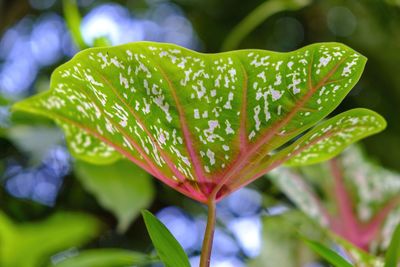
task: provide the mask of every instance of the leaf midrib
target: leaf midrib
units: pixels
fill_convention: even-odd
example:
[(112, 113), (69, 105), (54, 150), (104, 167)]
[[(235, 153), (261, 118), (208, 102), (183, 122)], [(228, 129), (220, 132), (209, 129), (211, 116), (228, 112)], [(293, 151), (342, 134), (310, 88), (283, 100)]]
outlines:
[(137, 143), (133, 140), (119, 126), (115, 124), (113, 120), (99, 108), (96, 100), (88, 95), (84, 90), (78, 90), (81, 92), (98, 108), (103, 116), (108, 118), (111, 123), (119, 130), (138, 151), (147, 162), (147, 166), (143, 163), (134, 157), (130, 152), (119, 146), (110, 141), (99, 133), (95, 131), (90, 129), (79, 123), (71, 120), (65, 117), (61, 116), (56, 113), (51, 113), (60, 119), (66, 121), (71, 124), (86, 131), (99, 139), (113, 147), (120, 152), (129, 159), (133, 161), (133, 162), (147, 171), (152, 175), (157, 178), (184, 194), (190, 197), (196, 197), (190, 193), (190, 191), (183, 190), (181, 187), (177, 186), (177, 182), (172, 179), (170, 179), (161, 173), (159, 170), (147, 156)]
[[(194, 189), (187, 185), (186, 179), (184, 175), (179, 171), (173, 163), (169, 156), (164, 153), (159, 144), (155, 139), (154, 137), (142, 121), (140, 117), (136, 114), (132, 108), (122, 97), (108, 79), (96, 70), (95, 69), (96, 72), (101, 78), (110, 88), (120, 101), (128, 110), (129, 112), (135, 119), (149, 137), (156, 148), (158, 152), (165, 161), (166, 162), (168, 166), (177, 177), (183, 185), (189, 192), (193, 190)], [(154, 167), (158, 169), (158, 167), (154, 165)], [(141, 151), (142, 155), (145, 152)]]
[[(245, 184), (251, 183), (253, 181), (257, 178), (267, 173), (273, 169), (284, 163), (286, 161), (296, 156), (301, 153), (312, 145), (313, 145), (324, 139), (325, 139), (341, 131), (339, 130), (341, 129), (331, 129), (333, 130), (328, 131), (308, 144), (302, 147), (297, 150), (293, 151), (291, 155), (287, 157), (287, 155), (282, 158), (277, 158), (273, 159), (272, 157), (270, 164), (263, 170), (258, 172), (249, 179), (245, 181)], [(358, 125), (360, 126), (354, 126), (346, 128), (347, 129), (362, 128), (366, 128), (369, 126), (362, 126)], [(241, 183), (241, 181), (237, 181), (237, 185)]]
[[(220, 183), (216, 188), (214, 194), (216, 195), (222, 187), (231, 177), (237, 171), (245, 164), (249, 157), (258, 149), (264, 144), (271, 140), (276, 134), (283, 126), (288, 124), (297, 112), (319, 89), (323, 86), (326, 81), (334, 75), (336, 71), (344, 61), (348, 59), (349, 56), (342, 58), (325, 77), (322, 78), (315, 87), (309, 88), (308, 92), (307, 92), (294, 108), (290, 111), (286, 117), (279, 121), (273, 126), (269, 130), (265, 135), (260, 137), (257, 142), (250, 146), (247, 152), (235, 160), (231, 163), (231, 167), (226, 170), (224, 177), (220, 179)], [(267, 152), (258, 156), (258, 159), (262, 159), (265, 155), (269, 153), (269, 149), (266, 149)], [(312, 86), (312, 82), (310, 81), (311, 73), (309, 69), (308, 86)], [(311, 60), (310, 65), (310, 69), (313, 63)]]
[(172, 82), (166, 74), (165, 70), (159, 65), (147, 51), (146, 49), (143, 49), (149, 59), (150, 59), (160, 72), (162, 76), (165, 80), (167, 84), (175, 103), (175, 105), (178, 111), (180, 125), (181, 127), (184, 141), (190, 160), (194, 167), (194, 169), (198, 183), (205, 185), (207, 185), (206, 177), (204, 173), (200, 159), (197, 154), (193, 146), (194, 145), (194, 141), (191, 135), (191, 133), (187, 126), (188, 122), (185, 114), (183, 110), (182, 106), (176, 93), (176, 89)]

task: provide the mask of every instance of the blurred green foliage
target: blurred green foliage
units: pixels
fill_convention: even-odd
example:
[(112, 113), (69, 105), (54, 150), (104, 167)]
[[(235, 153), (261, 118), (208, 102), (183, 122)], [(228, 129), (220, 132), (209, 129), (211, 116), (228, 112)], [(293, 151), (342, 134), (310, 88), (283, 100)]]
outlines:
[(99, 222), (94, 218), (85, 214), (63, 213), (58, 213), (45, 220), (37, 223), (32, 223), (16, 224), (9, 220), (4, 214), (0, 214), (0, 265), (6, 267), (35, 267), (40, 266), (49, 261), (49, 257), (56, 253), (73, 247), (82, 245), (98, 235), (100, 228)]
[(150, 206), (154, 196), (154, 191), (152, 177), (147, 173), (129, 161), (122, 160), (110, 165), (93, 165), (82, 161), (78, 161), (75, 166), (76, 177), (87, 191), (93, 194), (101, 205), (106, 209), (110, 210), (117, 217), (119, 222), (117, 227), (118, 231), (122, 233), (126, 231), (130, 225), (138, 216), (141, 210)]

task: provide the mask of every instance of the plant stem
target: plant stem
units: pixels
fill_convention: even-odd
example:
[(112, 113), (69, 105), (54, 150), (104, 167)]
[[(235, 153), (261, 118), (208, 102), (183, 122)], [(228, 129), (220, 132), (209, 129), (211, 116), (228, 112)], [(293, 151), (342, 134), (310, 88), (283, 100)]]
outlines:
[(214, 233), (216, 221), (216, 203), (215, 198), (210, 198), (210, 199), (207, 204), (208, 208), (208, 214), (206, 230), (205, 230), (202, 248), (200, 262), (200, 267), (209, 267), (210, 265), (210, 260), (213, 242)]
[(85, 42), (83, 38), (82, 34), (80, 30), (81, 18), (77, 4), (76, 0), (63, 0), (63, 6), (64, 16), (72, 38), (79, 50), (82, 50), (88, 47)]
[(238, 24), (230, 33), (225, 40), (221, 48), (222, 51), (232, 50), (236, 48), (245, 37), (254, 29), (269, 17), (275, 14), (283, 11), (296, 10), (300, 9), (310, 4), (313, 1), (307, 0), (269, 0), (271, 1), (266, 1), (257, 7)]

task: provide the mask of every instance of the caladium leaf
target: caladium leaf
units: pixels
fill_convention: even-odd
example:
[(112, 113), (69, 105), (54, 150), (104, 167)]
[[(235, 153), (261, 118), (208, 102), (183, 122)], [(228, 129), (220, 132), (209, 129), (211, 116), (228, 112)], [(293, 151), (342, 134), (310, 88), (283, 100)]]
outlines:
[[(292, 144), (273, 155), (266, 155), (265, 160), (261, 160), (258, 165), (253, 167), (253, 173), (254, 177), (258, 177), (271, 169), (284, 163), (290, 166), (308, 165), (327, 160), (337, 155), (345, 149), (349, 145), (361, 139), (381, 131), (386, 127), (386, 122), (379, 114), (367, 109), (358, 108), (340, 114), (318, 125), (297, 140)], [(242, 181), (239, 180), (232, 184), (234, 186)]]
[(300, 236), (303, 235), (316, 240), (324, 240), (326, 237), (322, 229), (302, 213), (293, 209), (279, 215), (273, 216), (267, 216), (263, 217), (263, 235), (262, 233), (263, 242), (261, 248), (260, 255), (248, 262), (247, 266), (252, 267), (287, 267), (312, 266), (316, 259), (315, 255), (306, 246)]
[(329, 218), (325, 212), (324, 208), (321, 206), (321, 202), (316, 193), (312, 190), (304, 177), (298, 173), (291, 171), (286, 168), (279, 168), (274, 170), (269, 173), (269, 177), (280, 190), (290, 198), (298, 207), (302, 211), (321, 225), (327, 227), (329, 224)]
[(343, 191), (340, 196), (333, 192), (338, 185), (337, 179), (333, 173), (332, 164), (322, 164), (302, 167), (297, 169), (279, 168), (269, 173), (270, 178), (302, 211), (315, 220), (322, 226), (327, 227), (337, 234), (346, 236), (341, 220), (339, 198), (343, 199), (343, 193), (349, 201), (347, 213), (351, 213), (352, 220), (356, 227), (350, 242), (357, 241), (357, 245), (361, 246), (365, 249), (386, 250), (396, 226), (400, 221), (400, 196), (400, 174), (386, 169), (367, 158), (359, 147), (353, 145), (336, 158), (337, 167), (342, 177)]
[[(115, 161), (121, 154), (175, 189), (203, 203), (212, 195), (218, 199), (253, 179), (252, 169), (270, 153), (309, 128), (326, 116), (338, 105), (359, 79), (366, 61), (365, 57), (346, 46), (336, 43), (324, 43), (311, 45), (289, 53), (281, 53), (259, 50), (242, 50), (216, 54), (201, 54), (175, 45), (146, 42), (138, 42), (120, 46), (89, 49), (79, 53), (70, 61), (57, 69), (52, 75), (50, 91), (16, 104), (13, 108), (47, 116), (55, 120), (66, 132), (69, 146), (75, 156), (94, 162), (101, 163)], [(240, 178), (240, 183), (231, 184)]]
[(284, 149), (272, 158), (288, 158), (284, 165), (294, 166), (314, 164), (323, 161), (327, 160), (337, 155), (345, 149), (349, 145), (363, 138), (381, 131), (386, 127), (386, 121), (378, 114), (369, 110), (359, 108), (344, 112), (318, 125), (290, 146)]

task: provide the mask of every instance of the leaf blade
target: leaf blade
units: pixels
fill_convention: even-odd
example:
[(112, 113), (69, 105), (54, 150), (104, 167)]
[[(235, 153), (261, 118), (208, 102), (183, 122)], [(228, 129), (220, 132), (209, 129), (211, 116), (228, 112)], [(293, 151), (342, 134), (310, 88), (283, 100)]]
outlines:
[(190, 267), (190, 264), (186, 254), (183, 249), (178, 242), (164, 225), (152, 214), (148, 211), (144, 210), (142, 214), (147, 228), (151, 239), (155, 247), (160, 258), (167, 267), (173, 267), (177, 266), (182, 267)]
[(397, 267), (400, 260), (400, 224), (398, 224), (392, 236), (392, 238), (388, 249), (385, 255), (385, 263), (384, 267)]
[(234, 188), (232, 181), (238, 180), (241, 187), (247, 182), (254, 166), (265, 156), (315, 124), (330, 113), (341, 101), (359, 79), (367, 59), (348, 47), (337, 43), (324, 43), (311, 45), (289, 53), (281, 53), (259, 50), (245, 50), (214, 54), (202, 54), (173, 45), (147, 42), (139, 42), (115, 47), (88, 49), (77, 54), (72, 60), (60, 67), (53, 73), (50, 91), (15, 105), (14, 109), (35, 112), (52, 118), (65, 130), (73, 154), (85, 160), (102, 164), (114, 161), (120, 156), (127, 158), (165, 183), (186, 195), (202, 202), (207, 200), (209, 192), (218, 189), (218, 182)]
[(81, 252), (76, 256), (71, 257), (52, 265), (58, 267), (111, 267), (123, 267), (137, 265), (144, 265), (152, 262), (153, 260), (145, 254), (139, 253), (137, 252), (119, 249), (93, 249)]
[[(32, 223), (17, 225), (13, 224), (6, 216), (0, 213), (0, 237), (2, 245), (0, 247), (0, 262), (1, 266), (22, 266), (31, 267), (38, 266), (42, 263), (47, 261), (49, 257), (55, 253), (65, 250), (73, 246), (77, 246), (81, 245), (97, 235), (100, 229), (100, 223), (94, 218), (85, 214), (73, 213), (64, 213), (60, 212), (39, 223)], [(24, 254), (24, 257), (19, 256)]]
[(79, 161), (75, 163), (75, 170), (76, 176), (87, 190), (94, 195), (102, 206), (106, 209), (111, 211), (118, 219), (118, 231), (123, 232), (127, 230), (132, 221), (136, 219), (142, 209), (147, 208), (151, 203), (154, 196), (154, 189), (151, 182), (151, 177), (141, 169), (128, 161), (122, 160), (110, 165), (92, 165), (85, 162)]
[(304, 240), (309, 247), (315, 252), (327, 261), (336, 267), (354, 267), (354, 266), (340, 256), (335, 252), (322, 244), (312, 240), (304, 239)]
[[(361, 139), (382, 131), (386, 128), (386, 121), (378, 114), (370, 110), (358, 108), (344, 112), (322, 123), (315, 127), (289, 147), (276, 155), (279, 157), (284, 154), (291, 155), (284, 165), (294, 166), (314, 164), (335, 157), (351, 144), (356, 142)], [(318, 154), (315, 156), (310, 156), (310, 154)], [(303, 157), (307, 157), (305, 160)]]

